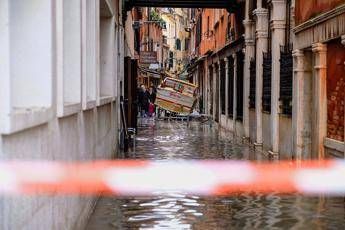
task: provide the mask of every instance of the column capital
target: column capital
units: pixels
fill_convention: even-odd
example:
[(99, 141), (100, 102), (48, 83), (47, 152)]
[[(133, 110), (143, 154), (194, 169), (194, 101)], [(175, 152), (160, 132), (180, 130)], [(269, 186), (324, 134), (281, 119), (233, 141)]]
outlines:
[(341, 42), (345, 47), (345, 35), (344, 35), (342, 36), (341, 37)]
[(286, 7), (284, 6), (286, 6), (285, 3), (286, 5), (286, 0), (271, 0), (270, 3), (271, 3), (273, 7), (278, 6)]
[(315, 55), (315, 64), (314, 69), (318, 70), (322, 70), (327, 69), (327, 45), (322, 43), (317, 43), (312, 45), (312, 50)]
[(271, 24), (272, 31), (273, 30), (281, 29), (284, 30), (286, 29), (286, 22), (283, 20), (273, 20)]
[[(292, 53), (294, 60), (294, 65), (293, 69), (295, 73), (300, 72), (304, 72), (306, 68), (304, 60), (305, 55), (303, 50), (297, 49), (298, 50), (294, 50)], [(296, 74), (295, 76), (297, 76)]]
[(254, 26), (255, 22), (254, 20), (246, 19), (242, 21), (244, 22), (243, 23), (244, 27), (253, 26)]
[(327, 51), (327, 45), (322, 43), (316, 43), (312, 45), (312, 51), (315, 53), (320, 53), (320, 54), (322, 53), (326, 53)]
[(261, 16), (268, 16), (268, 9), (262, 8), (258, 8), (254, 10), (253, 13), (254, 15), (258, 17)]
[(261, 38), (265, 39), (268, 38), (268, 32), (266, 31), (256, 31), (256, 38), (259, 38), (257, 39)]
[(224, 59), (225, 64), (228, 64), (229, 60), (226, 56)]
[(251, 39), (246, 39), (245, 42), (245, 46), (254, 46), (255, 44), (255, 40)]
[(292, 55), (294, 57), (303, 57), (304, 55), (304, 51), (300, 49), (295, 49), (297, 50), (293, 50)]

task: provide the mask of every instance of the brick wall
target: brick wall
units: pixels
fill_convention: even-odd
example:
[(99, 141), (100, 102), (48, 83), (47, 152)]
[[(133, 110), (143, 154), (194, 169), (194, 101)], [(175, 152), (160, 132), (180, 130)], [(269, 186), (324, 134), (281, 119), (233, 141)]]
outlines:
[(329, 138), (341, 141), (344, 141), (344, 109), (345, 87), (345, 49), (338, 39), (328, 44), (327, 71), (327, 86), (328, 108), (328, 128), (327, 135)]
[(320, 14), (328, 11), (342, 4), (345, 4), (345, 0), (297, 0), (296, 3), (296, 13), (295, 11), (296, 16), (296, 20), (297, 24), (300, 24)]

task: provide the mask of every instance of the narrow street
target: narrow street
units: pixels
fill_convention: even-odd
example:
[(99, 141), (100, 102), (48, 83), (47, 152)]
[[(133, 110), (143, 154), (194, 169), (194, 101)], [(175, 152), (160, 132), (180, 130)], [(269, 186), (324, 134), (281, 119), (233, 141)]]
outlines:
[[(231, 229), (304, 229), (307, 225), (309, 229), (345, 229), (345, 211), (343, 198), (307, 197), (299, 195), (292, 196), (273, 194), (265, 196), (258, 194), (239, 194), (233, 197), (201, 197), (183, 194), (177, 191), (167, 194), (161, 194), (157, 191), (157, 195), (149, 198), (141, 197), (128, 197), (124, 198), (104, 197), (100, 199), (86, 229), (90, 230), (97, 229)], [(139, 124), (139, 134), (136, 139), (136, 147), (129, 152), (128, 157), (132, 159), (149, 159), (157, 161), (188, 159), (217, 159), (263, 161), (269, 160), (260, 153), (256, 153), (247, 145), (233, 139), (230, 134), (219, 130), (208, 123), (202, 124), (193, 121), (188, 128), (187, 122), (175, 121), (155, 121), (151, 119), (140, 119)]]
[(345, 0), (79, 0), (0, 0), (0, 230), (11, 230), (178, 229), (308, 229), (345, 229)]

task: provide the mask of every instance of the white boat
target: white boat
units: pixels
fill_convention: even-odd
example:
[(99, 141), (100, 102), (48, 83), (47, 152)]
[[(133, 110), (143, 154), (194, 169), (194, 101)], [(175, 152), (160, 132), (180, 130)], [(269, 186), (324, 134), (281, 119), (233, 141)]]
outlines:
[(171, 78), (166, 78), (162, 83), (160, 87), (158, 87), (157, 92), (157, 96), (155, 104), (161, 108), (168, 111), (175, 112), (181, 115), (187, 115), (193, 112), (197, 99), (197, 91), (198, 87), (195, 85), (188, 82), (177, 79)]

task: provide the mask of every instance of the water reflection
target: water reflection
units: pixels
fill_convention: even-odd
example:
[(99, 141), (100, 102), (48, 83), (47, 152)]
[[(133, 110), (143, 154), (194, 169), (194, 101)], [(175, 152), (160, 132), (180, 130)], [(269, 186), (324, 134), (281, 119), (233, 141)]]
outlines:
[[(147, 198), (143, 197), (128, 197), (120, 199), (110, 198), (102, 198), (99, 202), (87, 228), (88, 229), (345, 229), (345, 203), (344, 198), (310, 197), (304, 197), (299, 195), (291, 196), (284, 196), (277, 194), (264, 195), (252, 193), (241, 194), (233, 197), (200, 197), (183, 194), (177, 191), (166, 194), (157, 192), (154, 197)], [(218, 159), (267, 160), (260, 153), (256, 153), (240, 141), (235, 141), (229, 133), (221, 132), (207, 125), (193, 124), (188, 128), (186, 123), (176, 122), (155, 122), (151, 120), (142, 120), (135, 149), (129, 154), (131, 158), (146, 159), (153, 159), (159, 161), (164, 161), (174, 159)]]

